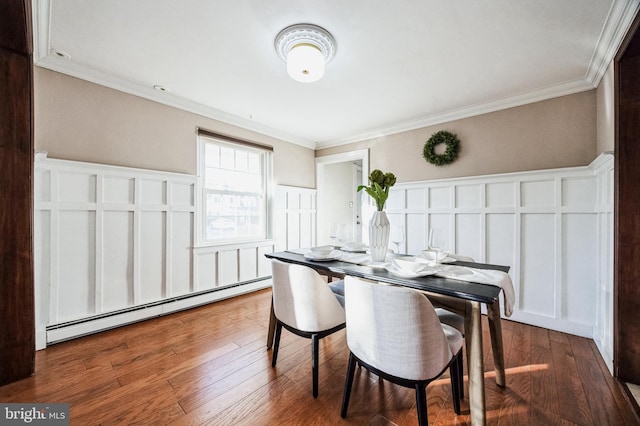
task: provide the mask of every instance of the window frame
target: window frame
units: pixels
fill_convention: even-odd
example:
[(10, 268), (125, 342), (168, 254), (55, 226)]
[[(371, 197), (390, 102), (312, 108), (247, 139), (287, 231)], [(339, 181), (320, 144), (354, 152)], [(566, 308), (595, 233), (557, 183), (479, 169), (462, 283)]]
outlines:
[[(197, 136), (197, 178), (198, 185), (196, 205), (196, 240), (198, 246), (212, 246), (238, 244), (270, 240), (272, 236), (272, 195), (273, 177), (272, 173), (273, 163), (273, 147), (266, 146), (205, 131), (198, 129)], [(233, 237), (214, 239), (207, 239), (207, 196), (212, 193), (219, 194), (223, 192), (207, 189), (206, 181), (205, 148), (209, 144), (230, 147), (236, 150), (243, 150), (260, 154), (260, 164), (262, 179), (262, 195), (263, 200), (261, 209), (264, 222), (262, 236)], [(238, 191), (230, 191), (230, 194), (238, 194)]]

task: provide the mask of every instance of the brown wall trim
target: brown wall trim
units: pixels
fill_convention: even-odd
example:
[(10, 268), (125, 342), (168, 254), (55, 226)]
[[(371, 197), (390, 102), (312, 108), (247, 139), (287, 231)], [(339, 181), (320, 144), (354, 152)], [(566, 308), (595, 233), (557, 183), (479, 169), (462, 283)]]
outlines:
[(267, 151), (273, 151), (273, 147), (271, 146), (260, 144), (254, 142), (243, 140), (233, 137), (217, 133), (207, 130), (201, 128), (197, 128), (197, 134), (200, 136), (204, 136), (208, 137), (222, 140), (255, 148)]
[(31, 0), (0, 0), (0, 100), (0, 180), (2, 186), (0, 200), (0, 325), (0, 385), (26, 378), (34, 374), (35, 360), (35, 324), (33, 246), (33, 116), (33, 69), (31, 21)]

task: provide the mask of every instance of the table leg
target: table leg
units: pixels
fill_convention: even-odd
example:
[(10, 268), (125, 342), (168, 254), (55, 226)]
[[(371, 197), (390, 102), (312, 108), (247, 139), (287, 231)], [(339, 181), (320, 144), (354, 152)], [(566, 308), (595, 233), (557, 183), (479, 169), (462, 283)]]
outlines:
[(486, 419), (484, 377), (482, 339), (481, 314), (481, 306), (479, 302), (467, 302), (465, 320), (465, 339), (468, 364), (469, 390), (469, 395), (471, 422), (472, 425), (486, 425)]
[[(488, 321), (491, 338), (491, 345), (493, 354), (496, 377), (496, 383), (503, 388), (506, 384), (506, 381), (503, 346), (500, 311), (500, 301), (496, 300), (493, 304), (486, 304), (488, 317)], [(466, 316), (466, 303), (460, 299), (453, 299), (449, 297), (427, 293), (428, 297), (434, 306), (443, 308), (462, 316)]]
[(500, 309), (500, 303), (498, 299), (492, 304), (487, 306), (488, 321), (490, 333), (496, 378), (497, 385), (503, 387), (506, 385), (505, 370), (501, 324)]
[(274, 336), (275, 332), (276, 324), (276, 320), (274, 311), (273, 298), (272, 298), (271, 302), (270, 315), (268, 328), (267, 345), (267, 349), (270, 349), (273, 345)]

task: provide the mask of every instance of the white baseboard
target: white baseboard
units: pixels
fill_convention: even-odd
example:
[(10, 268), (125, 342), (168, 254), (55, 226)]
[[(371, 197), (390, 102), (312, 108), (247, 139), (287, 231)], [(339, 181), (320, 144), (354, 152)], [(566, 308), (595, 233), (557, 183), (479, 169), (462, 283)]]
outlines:
[(35, 347), (36, 351), (38, 350), (45, 349), (47, 345), (47, 334), (45, 329), (39, 330), (41, 329), (37, 329), (36, 331), (35, 338)]
[(613, 357), (610, 352), (610, 348), (600, 339), (594, 336), (594, 341), (609, 371), (613, 375)]
[(76, 324), (53, 329), (46, 331), (46, 336), (37, 335), (36, 343), (36, 350), (45, 349), (47, 344), (55, 343), (114, 328), (144, 320), (169, 314), (183, 310), (263, 289), (271, 287), (272, 279), (267, 279), (223, 289), (216, 291), (175, 301), (129, 312), (125, 312), (105, 318), (99, 318)]
[(512, 317), (504, 319), (510, 320), (561, 332), (579, 336), (591, 339), (593, 338), (593, 325), (589, 324), (582, 324), (562, 319), (541, 316), (525, 312), (521, 312), (515, 311)]

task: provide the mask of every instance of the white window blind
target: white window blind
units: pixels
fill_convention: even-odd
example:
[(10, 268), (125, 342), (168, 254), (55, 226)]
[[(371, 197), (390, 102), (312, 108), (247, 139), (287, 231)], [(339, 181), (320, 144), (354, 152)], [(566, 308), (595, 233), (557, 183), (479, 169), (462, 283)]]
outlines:
[(268, 194), (271, 183), (271, 148), (208, 133), (199, 132), (200, 148), (199, 174), (202, 187), (201, 213), (202, 221), (202, 238), (204, 242), (230, 242), (256, 240), (268, 238), (269, 209)]

